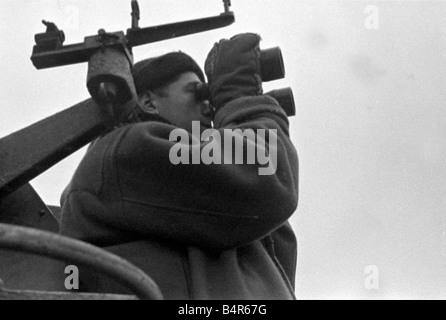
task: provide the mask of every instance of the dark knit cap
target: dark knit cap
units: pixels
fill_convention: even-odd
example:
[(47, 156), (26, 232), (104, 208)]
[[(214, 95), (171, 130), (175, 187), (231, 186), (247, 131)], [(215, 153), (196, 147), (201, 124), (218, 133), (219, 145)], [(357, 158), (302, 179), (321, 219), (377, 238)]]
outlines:
[(138, 94), (148, 90), (155, 90), (169, 84), (171, 82), (177, 77), (183, 73), (188, 72), (194, 72), (202, 82), (205, 82), (205, 78), (203, 72), (199, 66), (191, 57), (184, 53), (179, 51), (180, 52), (173, 52), (165, 54), (161, 56), (140, 61), (134, 65), (132, 72), (136, 89)]

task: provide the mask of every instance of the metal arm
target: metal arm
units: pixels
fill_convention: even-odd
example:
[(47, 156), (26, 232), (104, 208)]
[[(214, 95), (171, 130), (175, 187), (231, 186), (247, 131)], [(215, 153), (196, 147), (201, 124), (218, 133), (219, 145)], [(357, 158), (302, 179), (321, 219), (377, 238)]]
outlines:
[(74, 106), (4, 138), (0, 139), (0, 200), (62, 160), (114, 126), (116, 121), (111, 115), (104, 112), (93, 100), (89, 99)]
[(110, 35), (115, 35), (116, 39), (104, 43), (101, 38), (97, 35), (86, 37), (83, 43), (74, 44), (65, 46), (62, 45), (65, 39), (63, 32), (56, 27), (54, 23), (44, 22), (47, 27), (47, 32), (35, 36), (36, 44), (33, 49), (33, 53), (31, 59), (34, 65), (37, 69), (41, 69), (68, 65), (78, 63), (87, 62), (95, 51), (105, 47), (111, 47), (130, 51), (134, 47), (151, 43), (206, 31), (224, 27), (234, 23), (235, 19), (233, 12), (230, 11), (230, 1), (224, 0), (224, 12), (218, 16), (211, 17), (168, 24), (145, 28), (139, 28), (140, 10), (137, 0), (132, 0), (132, 25), (124, 37), (124, 32), (119, 32), (107, 33)]

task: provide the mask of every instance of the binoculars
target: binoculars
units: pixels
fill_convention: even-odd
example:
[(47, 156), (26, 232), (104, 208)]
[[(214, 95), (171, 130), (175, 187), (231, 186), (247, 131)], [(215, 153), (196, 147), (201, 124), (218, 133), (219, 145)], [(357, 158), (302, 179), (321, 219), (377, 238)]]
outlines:
[[(118, 50), (110, 49), (106, 49), (93, 54), (89, 62), (89, 66), (87, 78), (87, 87), (93, 99), (101, 105), (106, 105), (108, 101), (117, 101), (121, 107), (111, 112), (123, 118), (131, 112), (131, 104), (125, 103), (133, 98), (136, 94), (130, 69), (129, 59), (127, 55)], [(260, 64), (260, 70), (262, 82), (267, 82), (284, 78), (285, 74), (284, 62), (280, 48), (277, 47), (261, 51)], [(288, 117), (296, 116), (296, 111), (293, 93), (291, 88), (285, 88), (271, 91), (264, 94), (274, 98), (284, 110)], [(196, 94), (198, 101), (210, 100), (210, 96), (208, 84), (204, 83), (197, 85)]]
[[(275, 47), (261, 51), (260, 64), (260, 70), (262, 82), (267, 82), (285, 78), (285, 71), (282, 53), (279, 47)], [(284, 110), (289, 118), (296, 115), (296, 111), (292, 89), (288, 87), (268, 92), (263, 94), (275, 99)], [(210, 94), (208, 84), (204, 83), (197, 85), (196, 91), (197, 101), (210, 100)]]

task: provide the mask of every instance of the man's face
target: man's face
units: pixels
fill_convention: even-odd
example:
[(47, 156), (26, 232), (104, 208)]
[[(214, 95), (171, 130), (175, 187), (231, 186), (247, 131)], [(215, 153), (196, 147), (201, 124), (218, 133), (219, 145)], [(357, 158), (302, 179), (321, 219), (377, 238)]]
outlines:
[(196, 85), (201, 82), (198, 76), (192, 72), (185, 72), (177, 80), (163, 89), (163, 94), (162, 95), (154, 93), (152, 96), (152, 102), (158, 110), (160, 116), (172, 124), (189, 132), (192, 132), (192, 121), (200, 121), (201, 125), (201, 132), (211, 127), (211, 113), (208, 101), (197, 101), (196, 94)]

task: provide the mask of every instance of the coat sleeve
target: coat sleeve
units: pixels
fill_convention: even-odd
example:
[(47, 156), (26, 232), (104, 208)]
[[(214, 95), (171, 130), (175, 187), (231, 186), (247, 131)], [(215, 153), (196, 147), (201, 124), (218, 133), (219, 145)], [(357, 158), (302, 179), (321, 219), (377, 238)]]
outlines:
[[(296, 209), (298, 198), (298, 160), (296, 151), (289, 137), (288, 119), (276, 101), (268, 97), (252, 97), (238, 99), (230, 103), (219, 111), (214, 121), (220, 140), (201, 141), (199, 151), (212, 156), (221, 153), (222, 164), (192, 164), (194, 148), (187, 148), (190, 164), (172, 164), (172, 149), (179, 146), (179, 141), (170, 141), (170, 136), (174, 127), (160, 123), (141, 123), (130, 126), (112, 152), (111, 159), (105, 166), (105, 175), (116, 175), (113, 179), (117, 180), (119, 197), (121, 201), (121, 212), (112, 209), (108, 222), (142, 237), (158, 237), (186, 244), (220, 250), (234, 248), (264, 237), (284, 224)], [(225, 130), (242, 135), (248, 128), (256, 134), (256, 149), (248, 149), (254, 142), (248, 139), (240, 139), (243, 143), (243, 164), (226, 164), (231, 157), (227, 148), (228, 139), (225, 135)], [(265, 150), (269, 150), (270, 161), (268, 165), (258, 161), (250, 162), (247, 153), (256, 150), (255, 155), (266, 155)], [(235, 162), (236, 150), (232, 148), (232, 161)], [(269, 166), (270, 172), (265, 175), (265, 168)], [(213, 152), (209, 152), (211, 141)], [(273, 160), (275, 149), (277, 159)], [(264, 135), (258, 138), (263, 129)], [(264, 174), (260, 174), (262, 167)]]

